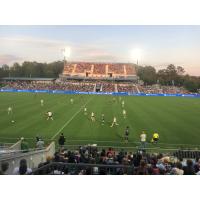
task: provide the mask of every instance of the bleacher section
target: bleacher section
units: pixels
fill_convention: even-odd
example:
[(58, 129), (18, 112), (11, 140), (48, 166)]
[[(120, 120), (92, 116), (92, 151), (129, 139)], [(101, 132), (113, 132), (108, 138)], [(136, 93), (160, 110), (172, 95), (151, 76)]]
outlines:
[(118, 92), (128, 92), (137, 93), (137, 91), (136, 86), (131, 83), (127, 84), (129, 83), (125, 84), (118, 84), (117, 87)]
[(135, 67), (133, 64), (121, 63), (94, 63), (82, 62), (79, 62), (75, 63), (67, 63), (64, 68), (62, 75), (63, 76), (74, 76), (85, 77), (104, 78), (113, 78), (117, 77), (126, 78), (130, 78), (137, 79)]

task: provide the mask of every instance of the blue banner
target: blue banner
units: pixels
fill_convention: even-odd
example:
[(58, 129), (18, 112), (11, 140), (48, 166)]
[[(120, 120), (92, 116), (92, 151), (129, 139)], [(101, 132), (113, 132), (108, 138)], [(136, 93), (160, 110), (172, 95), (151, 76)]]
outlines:
[(122, 96), (152, 96), (175, 97), (200, 97), (200, 94), (164, 94), (150, 93), (152, 94), (144, 93), (140, 93), (122, 92), (91, 92), (73, 91), (55, 90), (37, 90), (19, 89), (0, 89), (0, 92), (22, 92), (39, 93), (43, 93), (60, 94), (88, 94), (101, 95), (105, 95)]

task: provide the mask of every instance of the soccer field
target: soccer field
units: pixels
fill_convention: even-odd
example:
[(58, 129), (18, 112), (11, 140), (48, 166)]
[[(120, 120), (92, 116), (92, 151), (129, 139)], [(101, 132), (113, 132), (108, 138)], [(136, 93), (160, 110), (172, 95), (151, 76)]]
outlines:
[[(0, 93), (0, 142), (15, 142), (17, 138), (24, 137), (31, 141), (35, 141), (35, 136), (38, 135), (47, 141), (58, 139), (60, 133), (63, 132), (66, 138), (68, 144), (88, 144), (95, 143), (99, 145), (114, 146), (132, 146), (137, 145), (142, 130), (146, 130), (149, 142), (154, 131), (158, 131), (160, 137), (159, 146), (172, 147), (177, 147), (181, 145), (187, 146), (200, 145), (200, 98), (169, 97), (123, 96), (120, 98), (125, 101), (125, 109), (127, 112), (127, 118), (123, 119), (121, 102), (118, 96), (115, 97), (117, 101), (113, 102), (113, 96), (107, 95), (73, 95), (51, 94), (37, 93), (39, 94), (29, 93)], [(130, 126), (130, 140), (128, 144), (124, 144), (123, 136), (126, 126)], [(52, 111), (54, 120), (46, 120), (45, 112)], [(119, 126), (110, 127), (115, 115)], [(91, 111), (95, 113), (96, 121), (92, 122), (90, 118)], [(9, 106), (13, 107), (13, 113), (8, 116), (7, 109)], [(101, 125), (101, 116), (102, 112), (105, 116), (105, 124)], [(88, 111), (88, 116), (84, 115), (83, 107), (86, 106)], [(42, 98), (44, 101), (44, 106), (39, 105)], [(70, 103), (70, 98), (74, 98), (74, 104)], [(10, 122), (14, 119), (14, 123)]]

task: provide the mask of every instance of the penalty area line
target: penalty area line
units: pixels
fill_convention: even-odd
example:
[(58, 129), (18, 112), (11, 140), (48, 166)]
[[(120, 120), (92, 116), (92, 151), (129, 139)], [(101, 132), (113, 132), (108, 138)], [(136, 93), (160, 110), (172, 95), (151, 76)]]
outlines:
[(84, 107), (92, 100), (92, 98), (90, 99), (83, 105), (81, 107), (67, 122), (59, 129), (51, 139), (52, 140), (67, 126), (81, 111), (83, 108)]

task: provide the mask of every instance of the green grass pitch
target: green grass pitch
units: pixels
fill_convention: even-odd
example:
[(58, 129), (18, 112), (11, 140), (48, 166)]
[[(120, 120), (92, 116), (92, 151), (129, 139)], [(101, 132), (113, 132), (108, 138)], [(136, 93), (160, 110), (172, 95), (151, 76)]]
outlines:
[[(196, 98), (170, 97), (153, 97), (125, 96), (120, 97), (125, 101), (125, 109), (127, 112), (127, 118), (123, 119), (121, 103), (118, 96), (115, 97), (117, 101), (113, 102), (113, 96), (105, 95), (73, 95), (51, 94), (37, 93), (39, 94), (29, 93), (0, 93), (0, 142), (12, 142), (17, 140), (17, 138), (24, 137), (30, 139), (38, 135), (48, 141), (53, 139), (57, 140), (61, 131), (63, 132), (69, 144), (86, 144), (97, 143), (98, 145), (115, 146), (132, 146), (139, 142), (139, 136), (142, 130), (146, 130), (149, 141), (153, 132), (157, 130), (160, 135), (159, 145), (166, 146), (177, 147), (182, 144), (189, 145), (200, 145), (200, 99)], [(126, 126), (130, 126), (130, 142), (127, 144), (124, 143), (123, 138), (124, 131)], [(53, 111), (54, 121), (46, 120), (45, 112)], [(110, 127), (114, 116), (116, 116), (120, 126)], [(96, 117), (96, 122), (91, 122), (90, 114), (93, 111)], [(9, 106), (13, 107), (13, 114), (9, 115), (6, 113)], [(102, 112), (105, 116), (105, 124), (101, 125), (101, 116)], [(85, 117), (83, 109), (84, 105), (87, 107), (88, 115)], [(44, 101), (44, 106), (39, 105), (42, 98)], [(69, 103), (72, 97), (74, 100), (74, 104)], [(14, 123), (10, 122), (14, 119)]]

